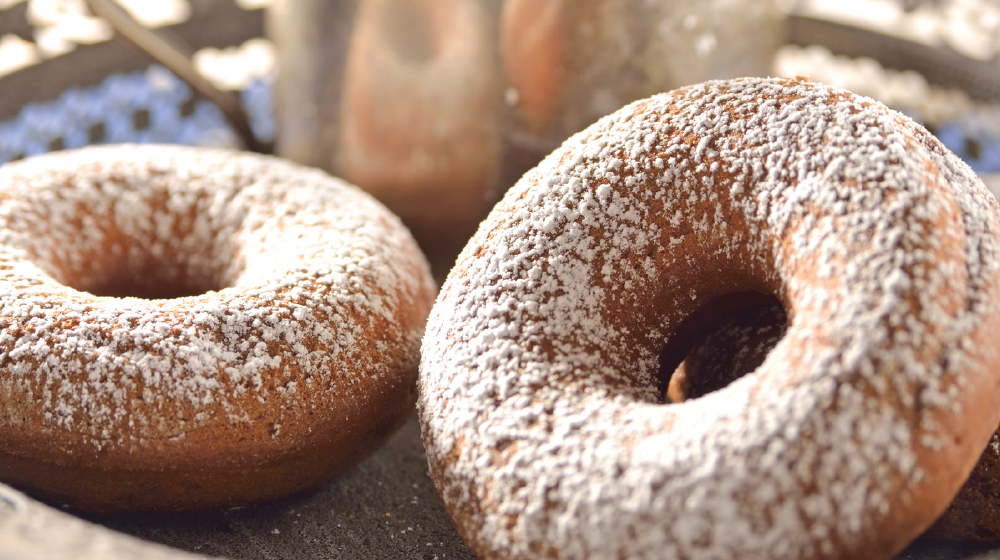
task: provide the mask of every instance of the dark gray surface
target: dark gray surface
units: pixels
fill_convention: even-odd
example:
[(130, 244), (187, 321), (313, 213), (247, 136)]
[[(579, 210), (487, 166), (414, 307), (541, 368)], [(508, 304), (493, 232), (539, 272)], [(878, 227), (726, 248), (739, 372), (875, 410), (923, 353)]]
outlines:
[(346, 474), (330, 482), (321, 489), (260, 505), (226, 510), (183, 513), (157, 513), (96, 515), (73, 512), (81, 517), (124, 533), (200, 554), (250, 560), (281, 559), (373, 559), (467, 560), (473, 557), (450, 524), (429, 477), (416, 419), (411, 419), (387, 446)]

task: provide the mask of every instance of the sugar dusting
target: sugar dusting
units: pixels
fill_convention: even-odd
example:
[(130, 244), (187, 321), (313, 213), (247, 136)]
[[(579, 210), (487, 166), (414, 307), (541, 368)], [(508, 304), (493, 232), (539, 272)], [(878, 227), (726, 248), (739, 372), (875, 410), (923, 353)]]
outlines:
[[(893, 534), (889, 509), (913, 505), (937, 479), (917, 459), (953, 451), (943, 425), (985, 378), (995, 385), (996, 350), (972, 344), (982, 323), (995, 324), (998, 279), (997, 204), (970, 170), (917, 125), (870, 99), (805, 81), (746, 79), (697, 85), (631, 104), (573, 137), (512, 188), (466, 247), (437, 299), (423, 343), (418, 407), (432, 475), (460, 533), (481, 558), (862, 558), (897, 551), (920, 527)], [(774, 293), (792, 319), (787, 333), (757, 371), (703, 398), (664, 406), (656, 389), (657, 354), (677, 322), (716, 295), (750, 288)]]
[[(230, 442), (247, 441), (263, 447), (296, 445), (330, 414), (356, 414), (368, 398), (361, 387), (407, 382), (391, 378), (415, 361), (423, 325), (413, 308), (434, 291), (428, 271), (412, 239), (395, 217), (359, 190), (319, 172), (261, 156), (161, 146), (125, 146), (89, 149), (27, 160), (0, 168), (0, 431), (9, 451), (32, 449), (44, 442), (71, 454), (157, 449), (208, 429)], [(170, 299), (100, 297), (74, 289), (122, 282), (155, 286), (179, 282), (207, 293)]]

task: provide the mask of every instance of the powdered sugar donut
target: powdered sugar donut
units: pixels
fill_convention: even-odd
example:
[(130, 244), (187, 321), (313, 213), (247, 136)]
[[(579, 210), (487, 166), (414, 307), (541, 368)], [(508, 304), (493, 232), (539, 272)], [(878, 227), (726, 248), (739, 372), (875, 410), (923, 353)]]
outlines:
[[(571, 138), (510, 190), (466, 247), (437, 298), (423, 343), (418, 408), (432, 476), (456, 527), (479, 558), (888, 558), (928, 527), (956, 492), (997, 424), (1000, 354), (994, 342), (1000, 327), (1000, 209), (977, 177), (921, 127), (872, 100), (804, 80), (744, 79), (695, 85), (629, 105)], [(749, 291), (776, 297), (789, 316), (788, 331), (759, 368), (720, 390), (680, 404), (663, 405), (664, 378), (682, 358), (660, 354), (689, 317), (721, 298)]]
[[(725, 386), (759, 367), (781, 339), (787, 327), (787, 319), (780, 303), (750, 307), (722, 320), (720, 324), (709, 325), (710, 332), (693, 348), (669, 378), (668, 398), (675, 403), (702, 396)], [(1000, 511), (995, 507), (1000, 501), (1000, 430), (996, 430), (968, 478), (945, 511), (922, 536), (922, 538), (990, 542), (1000, 540)]]
[(368, 195), (321, 172), (261, 156), (185, 148), (123, 146), (48, 155), (0, 168), (0, 481), (89, 510), (216, 508), (257, 502), (318, 485), (369, 455), (403, 423), (413, 408), (418, 346), (434, 291), (426, 262), (402, 224)]

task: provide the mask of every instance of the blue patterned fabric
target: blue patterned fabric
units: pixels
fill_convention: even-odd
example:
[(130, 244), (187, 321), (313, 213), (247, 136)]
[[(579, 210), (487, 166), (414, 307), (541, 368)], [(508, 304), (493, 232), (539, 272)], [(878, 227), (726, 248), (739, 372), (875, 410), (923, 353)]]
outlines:
[[(169, 143), (206, 146), (235, 146), (239, 142), (216, 105), (204, 100), (193, 100), (191, 87), (160, 65), (154, 65), (145, 70), (124, 74), (112, 74), (97, 86), (69, 89), (55, 100), (27, 105), (13, 118), (0, 122), (0, 163), (62, 148), (76, 148), (91, 144), (132, 142), (139, 143)], [(260, 141), (271, 142), (275, 135), (275, 124), (272, 114), (272, 88), (266, 80), (257, 80), (241, 93), (241, 100), (250, 120), (252, 130)]]

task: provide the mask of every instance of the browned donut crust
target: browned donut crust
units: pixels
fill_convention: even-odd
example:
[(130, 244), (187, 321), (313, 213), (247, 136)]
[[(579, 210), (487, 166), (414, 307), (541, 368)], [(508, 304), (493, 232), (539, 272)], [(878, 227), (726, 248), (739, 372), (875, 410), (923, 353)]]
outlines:
[(1000, 541), (1000, 428), (993, 435), (965, 484), (953, 500), (949, 507), (923, 536), (930, 538), (953, 540), (986, 541)]
[(568, 57), (572, 52), (572, 37), (576, 18), (585, 17), (591, 10), (593, 2), (565, 0), (506, 0), (503, 4), (500, 22), (500, 37), (503, 66), (509, 85), (517, 95), (516, 104), (520, 115), (532, 131), (540, 132), (547, 127), (564, 92), (565, 83), (576, 70), (572, 64), (573, 59)]
[[(470, 240), (440, 292), (423, 341), (418, 406), (431, 474), (454, 524), (479, 558), (566, 558), (871, 559), (891, 557), (931, 524), (958, 491), (1000, 419), (1000, 207), (973, 172), (918, 124), (872, 100), (806, 80), (746, 79), (700, 83), (628, 105), (571, 138), (514, 186)], [(785, 335), (759, 368), (718, 391), (678, 404), (664, 405), (659, 356), (689, 318), (717, 299), (750, 290), (777, 298), (790, 317)]]
[(419, 341), (434, 292), (426, 262), (400, 222), (367, 194), (323, 173), (262, 156), (164, 146), (94, 148), (40, 157), (0, 167), (0, 480), (37, 494), (93, 511), (218, 508), (258, 502), (319, 485), (365, 458), (401, 426), (412, 410)]

